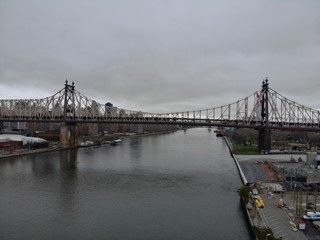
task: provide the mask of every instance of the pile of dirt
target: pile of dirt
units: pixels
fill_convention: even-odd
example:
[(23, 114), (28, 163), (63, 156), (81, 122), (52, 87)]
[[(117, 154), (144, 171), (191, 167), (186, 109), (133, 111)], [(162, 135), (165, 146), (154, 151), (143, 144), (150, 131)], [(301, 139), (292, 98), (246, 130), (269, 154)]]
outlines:
[(268, 163), (262, 162), (260, 164), (259, 162), (259, 167), (268, 177), (270, 181), (277, 181), (281, 180), (281, 179), (278, 174), (278, 173), (273, 170)]

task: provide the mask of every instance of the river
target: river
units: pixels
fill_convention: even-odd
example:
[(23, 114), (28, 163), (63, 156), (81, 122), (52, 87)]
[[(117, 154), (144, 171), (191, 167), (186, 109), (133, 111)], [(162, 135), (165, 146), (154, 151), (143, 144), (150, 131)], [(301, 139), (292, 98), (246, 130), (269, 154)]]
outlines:
[(139, 240), (186, 239), (231, 239), (250, 239), (243, 212), (241, 211), (237, 191), (242, 184), (234, 161), (230, 155), (226, 144), (222, 138), (217, 138), (214, 133), (205, 128), (197, 128), (172, 133), (124, 139), (123, 143), (117, 146), (104, 145), (70, 150), (43, 153), (36, 155), (23, 156), (0, 160), (0, 240), (26, 239), (30, 240), (73, 239), (81, 240), (94, 239), (126, 240), (135, 239)]

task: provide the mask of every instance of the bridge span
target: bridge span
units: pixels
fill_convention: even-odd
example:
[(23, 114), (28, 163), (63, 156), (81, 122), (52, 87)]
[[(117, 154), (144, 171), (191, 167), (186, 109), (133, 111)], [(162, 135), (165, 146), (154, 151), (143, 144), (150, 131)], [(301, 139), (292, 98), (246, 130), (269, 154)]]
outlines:
[(115, 107), (110, 104), (103, 104), (87, 97), (75, 89), (74, 83), (70, 84), (66, 80), (64, 88), (52, 96), (40, 99), (0, 99), (0, 122), (56, 122), (61, 123), (61, 137), (60, 141), (64, 147), (71, 144), (67, 139), (71, 132), (74, 138), (71, 145), (77, 145), (77, 123), (117, 123), (140, 124), (161, 124), (199, 126), (236, 127), (237, 128), (251, 128), (259, 130), (260, 134), (260, 146), (261, 150), (270, 150), (271, 144), (271, 129), (310, 131), (320, 131), (320, 111), (302, 105), (288, 99), (269, 87), (268, 79), (263, 81), (261, 88), (250, 95), (234, 102), (220, 106), (197, 110), (179, 112), (163, 113), (153, 113), (140, 111), (136, 111)]

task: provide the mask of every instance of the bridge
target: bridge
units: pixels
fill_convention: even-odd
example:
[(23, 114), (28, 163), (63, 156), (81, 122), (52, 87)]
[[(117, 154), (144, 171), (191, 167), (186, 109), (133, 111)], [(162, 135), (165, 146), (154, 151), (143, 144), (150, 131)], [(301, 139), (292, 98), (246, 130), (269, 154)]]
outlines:
[(153, 113), (140, 111), (136, 111), (115, 107), (110, 104), (101, 104), (87, 97), (75, 89), (74, 83), (70, 84), (66, 80), (64, 88), (52, 96), (40, 99), (4, 99), (0, 100), (0, 122), (57, 122), (61, 123), (60, 134), (60, 144), (65, 147), (78, 145), (78, 136), (77, 123), (117, 123), (140, 124), (161, 124), (197, 126), (236, 127), (237, 128), (251, 128), (259, 130), (259, 146), (260, 150), (271, 150), (271, 130), (274, 129), (308, 131), (316, 132), (320, 131), (320, 111), (302, 105), (288, 99), (269, 87), (268, 78), (262, 82), (262, 87), (250, 95), (234, 102), (221, 106), (197, 110), (167, 113)]

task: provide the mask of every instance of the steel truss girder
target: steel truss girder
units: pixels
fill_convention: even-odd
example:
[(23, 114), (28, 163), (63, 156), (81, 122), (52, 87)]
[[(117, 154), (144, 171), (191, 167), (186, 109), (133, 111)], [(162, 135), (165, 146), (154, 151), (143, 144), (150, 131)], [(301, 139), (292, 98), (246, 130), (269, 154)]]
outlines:
[[(250, 95), (240, 100), (226, 105), (199, 110), (167, 113), (154, 113), (129, 110), (98, 103), (79, 92), (72, 86), (66, 84), (66, 87), (49, 97), (41, 99), (16, 99), (0, 100), (0, 121), (37, 121), (60, 122), (66, 121), (73, 122), (127, 123), (154, 124), (173, 124), (188, 125), (221, 126), (259, 128), (265, 120), (261, 114), (261, 109), (263, 101), (263, 91), (257, 91)], [(288, 99), (284, 97), (269, 87), (268, 98), (268, 123), (270, 128), (308, 129), (318, 131), (320, 123), (320, 115), (319, 111), (304, 106)]]

